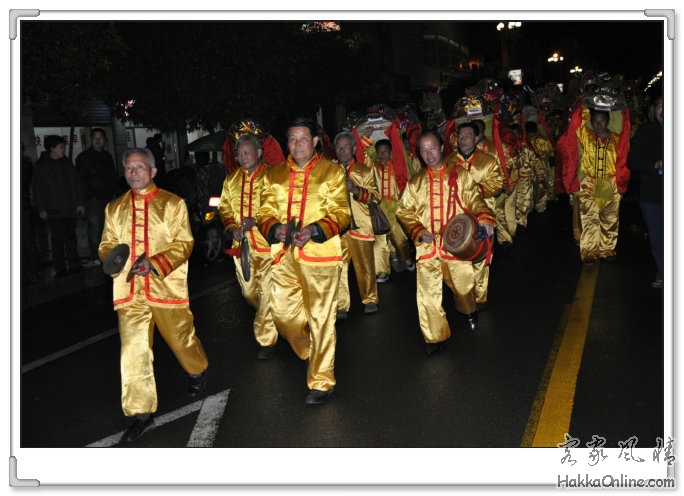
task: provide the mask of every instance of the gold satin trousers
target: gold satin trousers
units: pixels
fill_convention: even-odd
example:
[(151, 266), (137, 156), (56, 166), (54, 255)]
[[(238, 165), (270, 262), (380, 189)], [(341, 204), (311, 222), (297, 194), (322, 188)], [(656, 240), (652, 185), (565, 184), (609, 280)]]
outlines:
[(589, 258), (594, 258), (614, 256), (618, 238), (619, 222), (619, 206), (622, 195), (618, 192), (614, 175), (608, 178), (613, 188), (613, 197), (600, 212), (594, 195), (595, 179), (585, 175), (580, 184), (580, 210), (582, 230), (580, 240), (580, 256), (583, 261)]
[(474, 313), (476, 304), (474, 268), (472, 262), (458, 261), (445, 261), (437, 256), (429, 259), (419, 260), (416, 265), (417, 281), (417, 301), (420, 327), (425, 342), (432, 343), (444, 341), (451, 336), (451, 332), (442, 303), (443, 299), (443, 282), (447, 285), (452, 292), (455, 305), (458, 311), (465, 314)]
[(273, 317), (279, 333), (290, 345), (297, 356), (303, 360), (309, 360), (307, 375), (307, 384), (310, 389), (328, 390), (335, 386), (334, 368), (336, 341), (336, 331), (335, 327), (340, 265), (306, 265), (295, 260), (290, 249), (272, 269), (272, 279), (273, 283), (272, 302)]
[(516, 183), (510, 193), (503, 192), (496, 198), (495, 211), (497, 223), (496, 230), (498, 243), (502, 244), (506, 242), (512, 243), (516, 233), (517, 228), (516, 213), (516, 209), (518, 189)]
[[(490, 265), (486, 263), (486, 259), (473, 264), (474, 275), (475, 279), (475, 291), (476, 303), (486, 303), (488, 292), (488, 286), (490, 270)], [(490, 263), (493, 257), (494, 256), (490, 256)]]
[(573, 236), (576, 243), (578, 245), (580, 244), (581, 234), (582, 230), (580, 201), (579, 194), (570, 194), (570, 200), (572, 208), (572, 214)]
[(534, 174), (530, 167), (523, 167), (519, 169), (519, 177), (516, 189), (517, 189), (516, 204), (516, 220), (517, 224), (523, 227), (527, 227), (527, 216), (533, 207), (534, 197)]
[(182, 368), (189, 374), (199, 374), (206, 370), (208, 363), (207, 357), (200, 341), (195, 332), (193, 314), (188, 306), (170, 306), (166, 307), (150, 306), (143, 297), (136, 296), (133, 305), (117, 309), (121, 347), (120, 363), (122, 386), (122, 408), (125, 415), (129, 417), (145, 413), (154, 413), (157, 409), (157, 395), (153, 364), (153, 342), (155, 323), (160, 334), (175, 356)]
[(271, 305), (272, 283), (271, 265), (273, 259), (270, 252), (261, 253), (252, 248), (250, 252), (250, 280), (246, 282), (242, 269), (241, 262), (238, 257), (234, 257), (237, 278), (243, 295), (249, 305), (256, 310), (253, 326), (254, 335), (259, 345), (264, 346), (273, 346), (277, 343), (278, 334), (273, 317)]
[(546, 188), (547, 194), (547, 201), (555, 201), (557, 198), (555, 191), (555, 166), (548, 165), (547, 170), (546, 178), (547, 184)]
[(399, 261), (406, 262), (410, 257), (410, 247), (408, 239), (399, 221), (398, 220), (393, 223), (389, 234), (375, 236), (374, 250), (375, 260), (375, 269), (376, 275), (391, 273), (390, 256), (391, 253), (396, 253)]
[(351, 304), (351, 299), (349, 287), (349, 277), (348, 273), (350, 262), (353, 266), (362, 304), (379, 303), (378, 295), (375, 264), (374, 247), (374, 239), (365, 241), (353, 238), (348, 232), (341, 237), (342, 256), (343, 260), (338, 289), (338, 295), (337, 310), (349, 311)]

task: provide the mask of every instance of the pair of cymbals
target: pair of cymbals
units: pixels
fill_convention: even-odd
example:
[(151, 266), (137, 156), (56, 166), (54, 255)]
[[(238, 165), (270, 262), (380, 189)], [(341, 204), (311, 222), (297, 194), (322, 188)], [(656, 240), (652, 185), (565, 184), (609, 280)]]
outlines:
[[(119, 244), (112, 249), (107, 256), (103, 264), (103, 271), (107, 274), (111, 275), (120, 273), (122, 271), (126, 264), (130, 254), (130, 247), (126, 244)], [(126, 281), (128, 282), (136, 275), (135, 272), (146, 257), (146, 252), (143, 252), (136, 260), (131, 267), (126, 277)], [(157, 274), (157, 272), (153, 266), (151, 271)]]
[(130, 247), (126, 244), (119, 244), (112, 249), (107, 256), (102, 266), (104, 273), (110, 275), (119, 273), (124, 267), (130, 254)]
[(284, 246), (287, 250), (293, 241), (293, 238), (297, 235), (301, 229), (301, 218), (298, 222), (295, 217), (292, 217), (288, 224), (284, 244)]

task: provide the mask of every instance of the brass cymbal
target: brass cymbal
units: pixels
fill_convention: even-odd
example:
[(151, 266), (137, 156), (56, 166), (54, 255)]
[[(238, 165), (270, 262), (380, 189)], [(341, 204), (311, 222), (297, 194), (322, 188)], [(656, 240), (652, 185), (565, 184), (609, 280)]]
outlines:
[(130, 254), (130, 247), (126, 244), (119, 244), (112, 249), (107, 256), (102, 266), (104, 273), (111, 275), (119, 273), (124, 267)]
[(243, 276), (245, 281), (249, 283), (250, 277), (250, 250), (247, 236), (243, 236), (241, 241), (240, 248), (241, 267)]

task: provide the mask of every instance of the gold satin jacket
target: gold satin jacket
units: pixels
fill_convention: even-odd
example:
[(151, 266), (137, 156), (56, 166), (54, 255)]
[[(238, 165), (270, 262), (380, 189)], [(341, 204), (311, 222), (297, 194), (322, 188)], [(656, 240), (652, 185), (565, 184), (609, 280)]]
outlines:
[[(98, 252), (101, 260), (105, 260), (112, 248), (119, 244), (126, 243), (130, 248), (130, 255), (122, 271), (113, 275), (113, 297), (115, 310), (132, 304), (136, 293), (144, 296), (151, 306), (188, 305), (189, 297), (187, 282), (188, 268), (188, 259), (192, 252), (194, 241), (190, 227), (186, 205), (183, 199), (153, 184), (138, 194), (131, 190), (108, 204), (105, 210), (105, 224)], [(157, 274), (151, 272), (145, 276), (136, 276), (126, 283), (126, 277), (133, 263), (142, 253), (146, 253)]]
[[(351, 237), (361, 240), (369, 241), (375, 238), (372, 227), (368, 205), (372, 198), (375, 202), (379, 202), (379, 193), (377, 188), (374, 174), (372, 169), (363, 163), (359, 163), (353, 158), (351, 162), (346, 169), (346, 175), (359, 189), (359, 200), (355, 199), (350, 191), (348, 194), (351, 210), (357, 229), (350, 229), (349, 233)], [(338, 163), (344, 172), (345, 169), (343, 165)]]
[[(279, 224), (287, 224), (293, 217), (301, 221), (302, 227), (315, 223), (320, 227), (326, 239), (322, 244), (312, 240), (302, 248), (292, 245), (288, 248), (295, 251), (295, 259), (304, 264), (315, 265), (338, 265), (342, 260), (339, 233), (348, 228), (350, 221), (350, 209), (344, 169), (337, 164), (320, 155), (316, 154), (301, 170), (289, 155), (287, 160), (268, 171), (265, 178), (262, 191), (261, 206), (257, 215), (257, 226), (266, 239), (269, 239), (269, 232)], [(285, 248), (283, 243), (276, 243), (271, 247), (277, 263)]]
[(544, 136), (539, 134), (536, 136), (528, 140), (532, 148), (538, 157), (544, 161), (548, 164), (549, 158), (555, 156), (555, 151), (553, 146), (549, 140)]
[(400, 193), (394, 170), (392, 160), (390, 160), (384, 164), (378, 161), (372, 161), (372, 167), (381, 200), (393, 200), (398, 201), (400, 198)]
[[(447, 165), (443, 163), (438, 169), (426, 168), (409, 181), (400, 201), (397, 217), (407, 230), (416, 247), (417, 260), (438, 256), (445, 260), (459, 260), (442, 247), (441, 232), (454, 215), (468, 212), (475, 217), (479, 224), (488, 223), (496, 226), (496, 218), (494, 213), (486, 204), (480, 193), (480, 189), (468, 171), (457, 165)], [(436, 236), (431, 244), (424, 243), (419, 239), (426, 230), (432, 233)]]
[(533, 174), (539, 178), (544, 178), (546, 174), (546, 170), (545, 163), (537, 156), (532, 147), (526, 144), (522, 144), (518, 154), (518, 160), (519, 174), (522, 175), (521, 171), (530, 171), (527, 173)]
[(494, 197), (500, 194), (503, 184), (503, 174), (498, 162), (495, 157), (476, 148), (475, 152), (466, 160), (458, 150), (451, 153), (445, 160), (448, 165), (459, 165), (467, 170), (474, 180), (479, 186), (481, 196), (486, 199)]
[[(261, 205), (261, 196), (264, 178), (271, 166), (262, 161), (250, 176), (244, 169), (238, 168), (227, 176), (224, 182), (218, 209), (225, 230), (232, 228), (239, 228), (243, 219), (247, 217), (255, 218)], [(270, 252), (271, 248), (268, 242), (257, 228), (253, 228), (245, 233), (249, 241), (250, 248), (263, 253)], [(233, 247), (238, 247), (240, 240), (233, 240)]]
[(593, 178), (602, 177), (612, 177), (616, 175), (617, 148), (619, 140), (619, 135), (610, 130), (610, 136), (604, 141), (599, 138), (593, 130), (586, 126), (590, 118), (590, 111), (585, 108), (582, 111), (582, 124), (577, 131), (577, 136), (582, 149), (580, 164), (580, 180), (584, 175), (588, 175)]

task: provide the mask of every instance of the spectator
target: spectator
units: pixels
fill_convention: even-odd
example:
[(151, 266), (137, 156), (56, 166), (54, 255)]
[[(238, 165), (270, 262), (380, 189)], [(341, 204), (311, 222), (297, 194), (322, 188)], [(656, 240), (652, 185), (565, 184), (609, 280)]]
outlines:
[(664, 214), (663, 199), (663, 156), (664, 144), (663, 121), (663, 97), (656, 97), (649, 109), (649, 115), (653, 115), (652, 121), (640, 126), (631, 141), (628, 162), (628, 167), (640, 177), (640, 205), (643, 217), (647, 228), (651, 252), (655, 262), (657, 271), (655, 279), (651, 285), (655, 288), (663, 288), (664, 264), (663, 218)]
[(88, 226), (88, 242), (91, 264), (100, 265), (98, 254), (98, 248), (101, 240), (104, 223), (104, 210), (108, 202), (114, 198), (117, 192), (119, 175), (112, 155), (106, 150), (107, 138), (104, 130), (100, 128), (93, 128), (90, 133), (91, 141), (91, 146), (76, 157), (76, 167), (82, 182)]
[(49, 227), (54, 277), (59, 278), (64, 276), (68, 273), (82, 271), (77, 250), (77, 239), (75, 229), (77, 215), (85, 215), (85, 209), (81, 182), (73, 162), (65, 156), (65, 140), (61, 136), (50, 135), (45, 137), (44, 144), (46, 151), (36, 163), (32, 180), (32, 192), (36, 208), (41, 219), (46, 221)]

